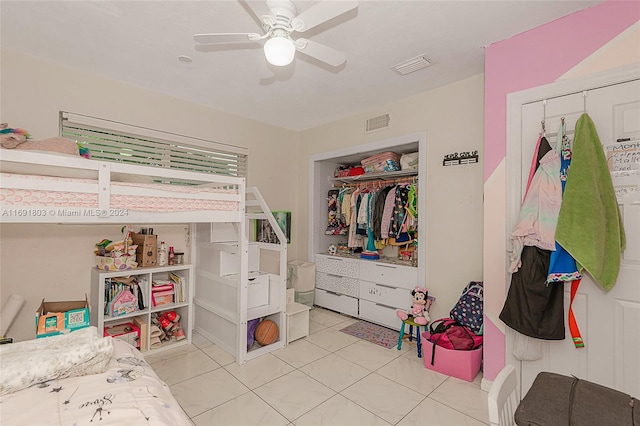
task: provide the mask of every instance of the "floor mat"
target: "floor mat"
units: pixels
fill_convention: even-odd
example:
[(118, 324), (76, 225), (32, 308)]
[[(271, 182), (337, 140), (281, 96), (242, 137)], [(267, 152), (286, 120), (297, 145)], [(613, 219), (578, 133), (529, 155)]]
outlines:
[(399, 335), (398, 331), (394, 330), (365, 321), (359, 321), (340, 330), (340, 331), (348, 334), (387, 348), (391, 348), (397, 346)]

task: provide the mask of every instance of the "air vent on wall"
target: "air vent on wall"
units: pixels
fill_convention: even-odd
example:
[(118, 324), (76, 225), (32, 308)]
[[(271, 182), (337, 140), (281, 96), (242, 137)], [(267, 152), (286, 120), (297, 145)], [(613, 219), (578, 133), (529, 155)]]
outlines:
[(405, 75), (419, 70), (428, 67), (432, 65), (431, 60), (424, 55), (420, 55), (415, 57), (396, 65), (392, 67), (393, 70), (402, 75)]
[(377, 130), (389, 127), (390, 125), (390, 116), (387, 112), (387, 114), (383, 114), (378, 116), (367, 119), (365, 125), (365, 133), (368, 133)]

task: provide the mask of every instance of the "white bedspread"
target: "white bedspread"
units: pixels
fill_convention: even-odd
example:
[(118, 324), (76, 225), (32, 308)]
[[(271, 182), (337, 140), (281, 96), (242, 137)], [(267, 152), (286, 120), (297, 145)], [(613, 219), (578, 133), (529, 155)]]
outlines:
[(56, 379), (40, 383), (29, 388), (0, 397), (0, 425), (5, 426), (20, 426), (63, 425), (68, 426), (95, 425), (152, 425), (189, 426), (191, 422), (170, 392), (169, 387), (159, 379), (136, 348), (120, 340), (108, 338), (113, 342), (113, 353), (107, 370), (102, 373), (62, 379)]
[(27, 388), (37, 383), (69, 377), (101, 373), (107, 369), (113, 350), (112, 339), (98, 336), (96, 327), (88, 327), (71, 333), (0, 346), (0, 396)]

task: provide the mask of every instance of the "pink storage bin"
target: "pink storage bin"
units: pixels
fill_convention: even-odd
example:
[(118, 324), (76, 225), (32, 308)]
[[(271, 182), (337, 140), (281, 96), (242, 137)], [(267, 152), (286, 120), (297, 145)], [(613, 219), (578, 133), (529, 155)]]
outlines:
[(482, 347), (477, 349), (468, 351), (458, 350), (452, 350), (437, 346), (435, 350), (434, 365), (431, 364), (434, 343), (428, 340), (430, 336), (430, 332), (425, 332), (421, 334), (422, 350), (422, 354), (426, 368), (435, 371), (467, 381), (473, 381), (479, 372), (482, 362)]

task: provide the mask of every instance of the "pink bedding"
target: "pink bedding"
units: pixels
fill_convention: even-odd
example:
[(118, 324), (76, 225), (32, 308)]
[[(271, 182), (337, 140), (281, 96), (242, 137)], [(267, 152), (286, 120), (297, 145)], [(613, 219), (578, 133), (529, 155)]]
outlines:
[[(168, 195), (163, 197), (122, 195), (112, 194), (110, 209), (125, 209), (135, 211), (159, 212), (200, 211), (208, 210), (215, 211), (237, 211), (239, 202), (229, 201), (198, 199), (188, 199), (172, 197), (170, 193), (224, 193), (235, 194), (236, 190), (191, 186), (119, 182), (112, 182), (112, 186), (148, 188), (165, 190)], [(0, 184), (0, 202), (3, 207), (15, 206), (26, 207), (73, 207), (98, 208), (98, 195), (94, 193), (17, 189), (5, 188), (5, 184)], [(96, 183), (96, 180), (54, 177), (31, 175), (21, 175), (2, 173), (0, 178), (3, 183), (16, 178), (43, 181), (71, 182), (80, 183)]]

